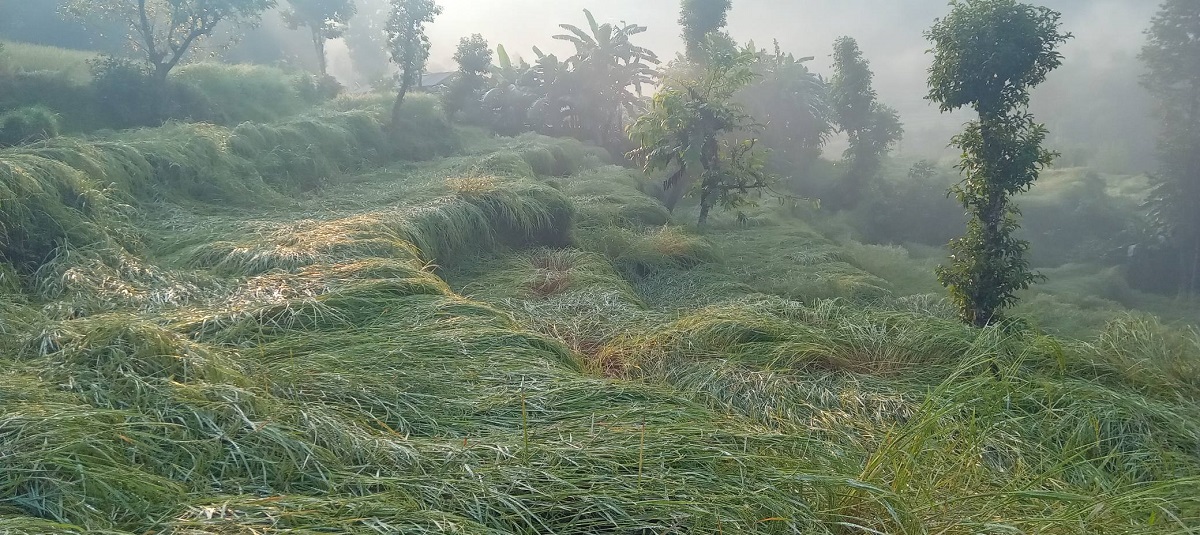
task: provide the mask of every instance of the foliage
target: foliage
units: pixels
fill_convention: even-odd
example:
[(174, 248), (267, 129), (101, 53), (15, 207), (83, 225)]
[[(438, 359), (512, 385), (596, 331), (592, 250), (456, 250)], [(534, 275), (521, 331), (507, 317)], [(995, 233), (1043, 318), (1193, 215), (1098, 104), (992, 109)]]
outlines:
[[(569, 33), (557, 35), (553, 38), (573, 43), (576, 53), (565, 61), (572, 77), (575, 94), (570, 97), (576, 128), (582, 130), (587, 139), (603, 146), (611, 146), (625, 132), (625, 118), (637, 115), (643, 86), (654, 82), (654, 66), (659, 63), (656, 55), (648, 49), (633, 44), (632, 37), (645, 32), (647, 27), (634, 24), (598, 24), (591, 11), (583, 10), (588, 23), (587, 31), (571, 24), (559, 25)], [(550, 65), (542, 64), (539, 74), (544, 87), (551, 78)], [(545, 106), (554, 107), (555, 103), (551, 100)]]
[(763, 146), (769, 149), (768, 164), (773, 173), (792, 176), (806, 175), (816, 161), (831, 131), (827, 84), (806, 66), (812, 57), (797, 58), (792, 53), (784, 53), (776, 41), (773, 51), (759, 50), (754, 66), (757, 78), (734, 97), (761, 125), (759, 138)]
[(732, 6), (732, 0), (682, 0), (679, 23), (683, 30), (682, 37), (685, 44), (685, 57), (691, 62), (702, 62), (706, 60), (706, 46), (709, 40), (719, 36), (722, 29), (726, 26), (728, 12)]
[(1147, 33), (1148, 41), (1140, 54), (1148, 69), (1142, 83), (1154, 97), (1161, 131), (1158, 140), (1159, 170), (1153, 178), (1154, 189), (1147, 205), (1154, 228), (1152, 238), (1142, 245), (1150, 249), (1166, 248), (1176, 265), (1159, 265), (1156, 273), (1173, 273), (1177, 290), (1182, 295), (1195, 296), (1200, 290), (1200, 212), (1195, 209), (1193, 200), (1200, 196), (1200, 180), (1196, 177), (1200, 168), (1200, 112), (1195, 103), (1200, 96), (1200, 10), (1191, 2), (1168, 0), (1163, 2)]
[(752, 119), (732, 98), (755, 79), (753, 65), (756, 55), (751, 48), (731, 54), (715, 52), (697, 80), (672, 80), (655, 95), (650, 111), (638, 119), (631, 128), (630, 137), (640, 146), (629, 155), (642, 164), (647, 174), (666, 169), (674, 169), (664, 185), (671, 195), (667, 208), (671, 208), (695, 182), (700, 196), (699, 225), (705, 225), (712, 207), (719, 204), (732, 210), (750, 202), (745, 195), (751, 190), (768, 186), (767, 174), (763, 171), (764, 155), (755, 148), (756, 140), (735, 141), (728, 138), (750, 128)]
[(632, 37), (644, 32), (647, 28), (634, 24), (599, 24), (589, 10), (584, 12), (589, 26), (582, 28), (569, 24), (559, 25), (569, 33), (554, 35), (555, 39), (572, 42), (576, 53), (565, 59), (533, 49), (537, 61), (531, 64), (520, 58), (513, 59), (502, 45), (496, 49), (497, 66), (492, 68), (490, 88), (483, 95), (481, 104), (491, 118), (491, 126), (500, 133), (510, 135), (531, 130), (546, 134), (571, 136), (590, 141), (615, 151), (624, 147), (624, 128), (629, 119), (639, 114), (643, 106), (642, 87), (654, 81), (657, 58), (652, 52), (633, 43)]
[(104, 112), (107, 117), (107, 124), (116, 129), (158, 125), (167, 119), (168, 115), (166, 108), (167, 102), (170, 98), (168, 84), (159, 84), (154, 81), (152, 69), (144, 63), (124, 58), (107, 56), (91, 62), (92, 74), (92, 88), (98, 105)]
[(841, 37), (834, 44), (834, 73), (830, 82), (830, 101), (833, 114), (840, 129), (849, 136), (849, 146), (844, 155), (849, 164), (844, 180), (840, 183), (839, 192), (833, 196), (834, 205), (843, 208), (852, 208), (860, 201), (866, 187), (876, 179), (881, 166), (881, 160), (902, 137), (903, 129), (896, 111), (878, 102), (876, 92), (872, 85), (873, 75), (855, 40), (849, 37)]
[(209, 0), (201, 2), (190, 0), (70, 0), (64, 5), (67, 12), (83, 20), (97, 18), (126, 25), (131, 45), (145, 56), (153, 70), (154, 80), (164, 85), (168, 75), (183, 59), (192, 47), (211, 35), (222, 22), (240, 23), (256, 21), (262, 12), (275, 6), (275, 0)]
[(58, 115), (45, 107), (31, 107), (18, 109), (0, 114), (0, 147), (4, 147), (45, 140), (58, 136), (60, 132), (59, 119)]
[(357, 14), (348, 25), (344, 38), (354, 70), (360, 75), (362, 86), (377, 89), (385, 87), (391, 88), (393, 84), (388, 71), (390, 57), (386, 40), (386, 24), (388, 20), (390, 4), (387, 0), (356, 0)]
[(477, 108), (488, 82), (486, 77), (492, 70), (493, 54), (487, 41), (478, 33), (471, 36), (461, 38), (453, 58), (459, 67), (457, 75), (443, 98), (443, 105), (448, 115), (453, 116), (470, 108), (472, 112)]
[(13, 42), (0, 42), (0, 75), (12, 76), (24, 73), (44, 72), (52, 72), (62, 77), (65, 84), (80, 86), (87, 85), (91, 81), (89, 62), (97, 57), (97, 53), (90, 50), (76, 50), (11, 41)]
[(392, 61), (400, 70), (397, 95), (393, 108), (392, 123), (393, 129), (399, 126), (403, 101), (409, 90), (418, 86), (426, 67), (430, 52), (431, 43), (424, 29), (426, 24), (432, 22), (436, 16), (442, 14), (442, 8), (433, 0), (391, 0), (392, 9), (390, 13), (386, 30), (388, 37), (388, 48)]
[(288, 0), (289, 8), (282, 12), (282, 17), (289, 28), (293, 29), (308, 28), (313, 42), (318, 63), (319, 73), (322, 77), (327, 76), (327, 61), (325, 49), (326, 41), (342, 37), (345, 33), (348, 22), (356, 13), (356, 5), (354, 0)]
[(965, 179), (953, 190), (961, 204), (973, 212), (966, 236), (951, 242), (952, 264), (938, 269), (939, 280), (948, 287), (964, 321), (982, 327), (1000, 319), (1001, 310), (1016, 303), (1018, 291), (1028, 288), (1039, 277), (1030, 271), (1025, 256), (1029, 244), (1015, 236), (1019, 211), (1008, 201), (1012, 195), (1029, 190), (1039, 173), (1055, 156), (1041, 147), (1048, 131), (1027, 112), (1030, 90), (1045, 80), (1048, 73), (1061, 64), (1062, 56), (1055, 49), (1071, 36), (1059, 32), (1059, 13), (1046, 8), (1019, 3), (1015, 0), (965, 0), (953, 2), (951, 14), (937, 22), (925, 35), (934, 45), (934, 62), (930, 70), (928, 99), (938, 103), (944, 113), (970, 105), (980, 118), (967, 124), (966, 130), (951, 141), (963, 151), (959, 168)]

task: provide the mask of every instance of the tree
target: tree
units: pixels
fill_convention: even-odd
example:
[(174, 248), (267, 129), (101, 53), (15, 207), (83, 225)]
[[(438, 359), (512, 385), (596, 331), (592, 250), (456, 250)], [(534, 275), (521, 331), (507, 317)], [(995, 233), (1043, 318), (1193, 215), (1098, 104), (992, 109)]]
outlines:
[[(736, 140), (734, 136), (754, 127), (752, 119), (734, 99), (735, 94), (750, 84), (757, 77), (753, 70), (756, 54), (752, 48), (729, 53), (709, 51), (711, 60), (696, 80), (670, 80), (654, 97), (651, 109), (631, 126), (630, 137), (640, 146), (630, 153), (631, 158), (642, 163), (646, 174), (674, 168), (664, 185), (668, 191), (685, 191), (698, 181), (700, 200), (699, 225), (706, 225), (711, 208), (719, 204), (727, 208), (736, 208), (749, 202), (746, 196), (750, 191), (768, 186), (768, 177), (763, 170), (765, 152), (756, 149), (757, 139)], [(675, 201), (667, 201), (670, 208), (674, 207)]]
[(951, 265), (938, 268), (939, 281), (948, 288), (963, 320), (980, 328), (1000, 319), (1001, 311), (1017, 302), (1016, 292), (1027, 288), (1041, 277), (1030, 271), (1025, 255), (1029, 244), (1015, 237), (1020, 211), (1009, 201), (1012, 195), (1030, 190), (1043, 167), (1051, 163), (1055, 155), (1041, 147), (1048, 131), (1028, 111), (1031, 89), (1043, 82), (1051, 71), (1061, 65), (1062, 57), (1057, 48), (1072, 36), (1061, 32), (1059, 12), (1011, 0), (953, 0), (951, 14), (939, 20), (924, 34), (933, 44), (934, 61), (929, 71), (929, 100), (939, 103), (942, 113), (970, 106), (979, 117), (951, 142), (963, 152), (958, 167), (964, 178), (952, 191), (971, 215), (966, 235), (951, 242)]
[(356, 13), (356, 5), (354, 0), (288, 0), (290, 7), (281, 14), (288, 28), (295, 30), (302, 28), (309, 28), (318, 61), (319, 74), (327, 76), (327, 63), (325, 47), (327, 40), (340, 38), (344, 35), (348, 22)]
[(393, 127), (399, 126), (403, 101), (408, 91), (419, 84), (424, 73), (430, 53), (431, 44), (428, 36), (425, 32), (425, 25), (432, 22), (436, 16), (442, 14), (442, 8), (433, 0), (391, 0), (392, 8), (387, 27), (388, 43), (392, 61), (399, 69), (398, 90), (394, 105), (391, 123)]
[(685, 45), (685, 57), (694, 62), (702, 62), (705, 58), (705, 46), (707, 41), (720, 33), (727, 23), (727, 15), (732, 6), (730, 0), (683, 0), (681, 4), (681, 12), (679, 22), (683, 29), (682, 35)]
[(1154, 241), (1163, 243), (1177, 259), (1177, 265), (1155, 270), (1161, 273), (1175, 273), (1179, 295), (1195, 296), (1200, 289), (1200, 211), (1195, 207), (1200, 195), (1200, 3), (1184, 0), (1168, 0), (1162, 3), (1147, 32), (1148, 40), (1140, 56), (1149, 69), (1142, 82), (1155, 99), (1156, 109), (1161, 128), (1158, 144), (1159, 170), (1153, 179), (1154, 189), (1148, 205), (1156, 236)]
[(218, 25), (225, 21), (233, 23), (256, 21), (262, 12), (275, 6), (276, 0), (69, 0), (65, 7), (66, 12), (83, 20), (98, 18), (122, 24), (127, 27), (129, 42), (144, 55), (154, 71), (154, 79), (164, 85), (170, 71), (179, 64), (193, 46), (210, 35)]
[[(762, 145), (769, 150), (768, 165), (770, 169), (793, 178), (804, 176), (811, 165), (818, 160), (823, 146), (832, 131), (827, 84), (806, 65), (813, 57), (796, 58), (792, 53), (783, 53), (777, 41), (772, 51), (760, 50), (755, 63), (756, 80), (737, 94), (736, 99), (762, 126), (758, 135)], [(802, 189), (799, 184), (793, 183), (799, 193)]]
[(474, 34), (470, 37), (461, 38), (455, 54), (454, 59), (459, 66), (457, 77), (452, 83), (443, 100), (446, 112), (450, 117), (462, 110), (471, 102), (477, 103), (487, 83), (487, 74), (491, 71), (493, 54), (487, 41), (479, 34)]
[(835, 41), (834, 62), (834, 73), (830, 82), (830, 96), (831, 106), (840, 130), (846, 133), (849, 139), (849, 146), (843, 155), (849, 165), (846, 175), (840, 184), (838, 193), (834, 197), (836, 207), (853, 208), (862, 197), (867, 184), (879, 172), (883, 158), (903, 135), (903, 130), (897, 111), (878, 102), (877, 94), (872, 85), (873, 75), (855, 40), (849, 37), (841, 37)]
[(577, 52), (565, 61), (577, 80), (576, 113), (580, 115), (579, 125), (588, 129), (592, 140), (602, 145), (608, 145), (612, 135), (624, 132), (624, 117), (636, 115), (641, 100), (642, 86), (654, 83), (655, 69), (651, 66), (659, 63), (657, 55), (645, 48), (633, 44), (632, 37), (646, 31), (646, 27), (633, 24), (598, 24), (591, 11), (583, 10), (589, 25), (587, 31), (570, 24), (559, 25), (570, 33), (554, 35), (555, 39), (572, 42)]
[(356, 72), (366, 85), (379, 89), (386, 87), (390, 88), (394, 85), (389, 72), (390, 55), (386, 41), (386, 27), (390, 10), (389, 0), (357, 0), (357, 14), (350, 22), (343, 38), (348, 49), (351, 62)]

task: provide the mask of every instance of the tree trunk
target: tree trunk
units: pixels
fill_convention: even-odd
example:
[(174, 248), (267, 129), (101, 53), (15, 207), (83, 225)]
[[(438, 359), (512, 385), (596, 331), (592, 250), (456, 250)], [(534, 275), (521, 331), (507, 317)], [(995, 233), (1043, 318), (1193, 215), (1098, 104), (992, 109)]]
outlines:
[[(994, 185), (989, 184), (986, 205), (980, 207), (979, 216), (982, 224), (983, 258), (984, 265), (995, 266), (1002, 260), (1005, 253), (1001, 247), (1002, 227), (1007, 209), (1007, 199), (1002, 191), (996, 190)], [(976, 290), (973, 324), (978, 327), (985, 327), (993, 321), (997, 312), (989, 295), (998, 290), (999, 282), (999, 274), (985, 269), (981, 275)], [(997, 159), (991, 156), (995, 151), (990, 128), (986, 118), (981, 124), (982, 149), (986, 166)], [(989, 175), (994, 173), (989, 169)]]
[(678, 179), (666, 189), (664, 203), (669, 212), (673, 212), (674, 209), (683, 198), (692, 184), (693, 179), (692, 174), (683, 169)]
[(408, 91), (408, 87), (404, 84), (402, 84), (399, 90), (393, 106), (391, 122), (391, 127), (394, 131), (398, 129), (403, 118), (402, 105)]
[(712, 204), (710, 199), (711, 195), (708, 191), (704, 191), (701, 195), (700, 211), (699, 215), (698, 224), (702, 228), (707, 225), (708, 219)]
[(159, 62), (154, 64), (154, 78), (160, 87), (165, 86), (169, 75), (169, 73), (173, 66), (168, 63), (170, 62)]
[(318, 29), (312, 29), (312, 36), (314, 43), (318, 65), (319, 73), (323, 78), (327, 76), (326, 42), (325, 38)]

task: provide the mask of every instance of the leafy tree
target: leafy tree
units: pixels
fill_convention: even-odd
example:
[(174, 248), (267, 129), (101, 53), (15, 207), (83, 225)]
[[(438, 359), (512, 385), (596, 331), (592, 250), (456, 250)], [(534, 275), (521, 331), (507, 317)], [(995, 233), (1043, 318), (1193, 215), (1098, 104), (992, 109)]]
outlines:
[(758, 52), (754, 68), (758, 78), (738, 93), (736, 100), (746, 107), (747, 112), (763, 125), (758, 135), (762, 145), (769, 149), (768, 164), (773, 171), (795, 177), (804, 175), (811, 165), (817, 161), (831, 131), (827, 84), (806, 66), (812, 57), (797, 58), (792, 54), (782, 52), (777, 41), (772, 52), (765, 49)]
[(485, 92), (482, 98), (483, 107), (492, 114), (492, 127), (501, 134), (512, 135), (529, 129), (529, 113), (531, 105), (540, 98), (535, 87), (531, 87), (532, 77), (532, 66), (520, 58), (514, 62), (503, 45), (497, 45), (495, 54), (498, 65), (492, 66), (492, 88)]
[(307, 28), (310, 32), (318, 62), (319, 73), (323, 76), (327, 76), (327, 63), (325, 47), (327, 40), (340, 38), (344, 35), (349, 21), (356, 13), (356, 5), (354, 0), (288, 0), (290, 7), (282, 13), (284, 21), (290, 29)]
[(972, 216), (965, 236), (951, 242), (951, 265), (938, 268), (939, 280), (948, 288), (964, 322), (983, 327), (1000, 318), (1001, 311), (1017, 302), (1016, 292), (1027, 288), (1041, 277), (1030, 271), (1025, 255), (1029, 244), (1015, 237), (1020, 211), (1009, 201), (1012, 195), (1030, 190), (1042, 168), (1052, 162), (1055, 155), (1041, 147), (1048, 131), (1028, 112), (1031, 89), (1044, 81), (1049, 73), (1060, 65), (1063, 57), (1056, 49), (1072, 36), (1060, 32), (1060, 14), (1050, 9), (1009, 0), (953, 0), (951, 14), (935, 23), (925, 36), (933, 43), (934, 62), (930, 70), (928, 99), (938, 103), (943, 113), (970, 106), (979, 117), (951, 142), (963, 151), (959, 168), (965, 178), (952, 191)]
[(386, 26), (390, 9), (389, 0), (357, 0), (357, 15), (350, 21), (344, 37), (350, 56), (350, 60), (356, 71), (368, 85), (381, 89), (386, 85), (390, 89), (393, 85), (388, 72), (390, 58), (386, 41)]
[(879, 172), (883, 158), (902, 136), (903, 130), (897, 111), (878, 102), (877, 94), (872, 85), (873, 75), (855, 40), (849, 37), (841, 37), (834, 43), (834, 73), (830, 82), (830, 102), (839, 128), (849, 136), (849, 147), (843, 156), (850, 165), (834, 199), (837, 206), (852, 209), (862, 197), (867, 184)]
[(598, 24), (590, 11), (583, 10), (589, 25), (587, 31), (570, 24), (559, 25), (570, 33), (554, 35), (555, 39), (571, 42), (575, 47), (577, 53), (566, 60), (573, 75), (577, 77), (576, 113), (580, 115), (578, 124), (589, 131), (591, 139), (606, 146), (611, 140), (610, 135), (624, 132), (624, 116), (636, 116), (641, 99), (643, 85), (654, 83), (655, 69), (651, 66), (659, 64), (657, 56), (648, 49), (633, 44), (632, 37), (646, 31), (646, 27), (633, 24)]
[(705, 60), (706, 41), (718, 36), (727, 23), (727, 15), (732, 6), (732, 0), (683, 0), (681, 4), (681, 12), (679, 22), (683, 29), (682, 37), (685, 44), (685, 55), (688, 60), (695, 62), (700, 62)]
[(469, 103), (477, 102), (487, 84), (487, 75), (491, 71), (493, 54), (487, 41), (478, 33), (471, 36), (460, 39), (454, 58), (459, 66), (457, 77), (445, 95), (443, 100), (445, 109), (448, 115), (453, 115), (464, 109)]
[(1154, 97), (1161, 129), (1158, 145), (1159, 169), (1154, 181), (1154, 190), (1148, 205), (1157, 236), (1154, 241), (1165, 243), (1179, 264), (1157, 270), (1161, 273), (1176, 273), (1178, 291), (1182, 295), (1196, 295), (1200, 288), (1200, 210), (1195, 206), (1200, 194), (1200, 3), (1184, 0), (1168, 0), (1163, 2), (1148, 31), (1148, 41), (1140, 56), (1149, 69), (1142, 82)]
[[(711, 53), (710, 61), (697, 79), (670, 81), (654, 97), (651, 109), (632, 125), (630, 137), (640, 146), (629, 155), (642, 163), (647, 174), (667, 169), (675, 169), (664, 184), (668, 191), (686, 191), (696, 184), (700, 199), (699, 225), (706, 224), (712, 208), (718, 204), (728, 208), (736, 208), (749, 202), (746, 196), (750, 191), (768, 186), (768, 177), (763, 170), (765, 153), (756, 149), (756, 139), (737, 140), (732, 137), (754, 127), (752, 119), (734, 99), (734, 95), (754, 81), (755, 50), (749, 48), (731, 53)], [(668, 206), (672, 209), (679, 198), (668, 199)]]
[(397, 94), (393, 108), (392, 127), (398, 126), (402, 117), (401, 112), (404, 99), (408, 91), (418, 85), (425, 70), (430, 53), (431, 44), (428, 36), (425, 32), (425, 25), (432, 22), (436, 16), (442, 14), (442, 8), (433, 0), (391, 0), (392, 9), (387, 26), (388, 43), (392, 61), (400, 69)]
[(83, 20), (97, 18), (123, 24), (127, 27), (128, 38), (134, 47), (145, 55), (154, 72), (154, 77), (160, 84), (164, 84), (170, 71), (179, 64), (191, 48), (204, 38), (209, 37), (217, 26), (226, 20), (232, 23), (256, 21), (263, 11), (275, 6), (276, 0), (68, 0), (65, 6), (66, 12)]

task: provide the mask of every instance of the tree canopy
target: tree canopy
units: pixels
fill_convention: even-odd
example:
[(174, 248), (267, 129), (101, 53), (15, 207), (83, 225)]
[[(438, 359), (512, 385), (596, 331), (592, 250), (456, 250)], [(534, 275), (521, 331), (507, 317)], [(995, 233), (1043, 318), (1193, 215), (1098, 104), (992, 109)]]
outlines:
[(655, 95), (650, 110), (632, 125), (629, 136), (639, 145), (630, 155), (642, 164), (647, 174), (666, 169), (672, 171), (664, 184), (666, 191), (675, 193), (667, 201), (671, 209), (681, 196), (695, 184), (700, 198), (699, 225), (706, 225), (711, 209), (718, 204), (730, 208), (736, 208), (748, 202), (746, 195), (751, 190), (768, 186), (768, 175), (764, 172), (765, 154), (756, 148), (757, 139), (737, 137), (757, 128), (753, 119), (733, 97), (757, 78), (754, 68), (757, 52), (750, 47), (731, 53), (710, 51), (710, 61), (696, 78), (667, 80), (664, 87)]
[(873, 86), (873, 74), (856, 41), (849, 37), (841, 37), (834, 43), (834, 73), (830, 81), (830, 104), (840, 130), (846, 133), (849, 139), (849, 146), (843, 155), (849, 166), (834, 198), (836, 206), (843, 208), (853, 208), (862, 197), (866, 186), (879, 172), (883, 158), (902, 137), (903, 129), (897, 111), (878, 102), (877, 93)]
[(399, 69), (398, 89), (393, 110), (393, 127), (399, 122), (402, 104), (408, 91), (419, 85), (429, 59), (431, 43), (425, 31), (425, 25), (432, 22), (436, 16), (442, 14), (442, 8), (433, 0), (392, 0), (392, 7), (387, 26), (388, 46), (392, 61)]
[(1162, 4), (1147, 33), (1148, 41), (1140, 54), (1148, 69), (1142, 83), (1154, 97), (1161, 131), (1158, 143), (1159, 171), (1151, 178), (1154, 188), (1147, 206), (1153, 228), (1152, 247), (1163, 243), (1172, 250), (1177, 266), (1159, 266), (1160, 273), (1172, 273), (1180, 295), (1196, 295), (1200, 290), (1200, 211), (1196, 207), (1196, 199), (1200, 199), (1200, 4), (1191, 1), (1167, 0)]
[(169, 72), (181, 62), (192, 47), (201, 40), (212, 35), (215, 28), (223, 22), (256, 22), (262, 12), (275, 6), (276, 0), (68, 0), (64, 7), (67, 12), (84, 20), (94, 17), (125, 24), (131, 46), (145, 55), (154, 70), (155, 78), (161, 81), (166, 80)]
[(685, 44), (685, 56), (692, 61), (700, 61), (704, 59), (705, 46), (706, 42), (726, 26), (728, 13), (732, 6), (732, 0), (682, 0), (680, 14), (679, 23), (683, 30), (682, 37)]
[(349, 21), (356, 13), (356, 5), (354, 0), (288, 0), (289, 8), (282, 12), (285, 23), (292, 29), (306, 28), (310, 31), (317, 57), (319, 72), (323, 75), (327, 75), (327, 62), (325, 50), (325, 44), (327, 40), (339, 38), (344, 35)]
[(1057, 48), (1072, 36), (1060, 31), (1060, 14), (1047, 8), (1020, 3), (1015, 0), (955, 0), (950, 15), (937, 21), (925, 35), (933, 44), (934, 61), (930, 70), (928, 99), (938, 103), (943, 112), (970, 106), (977, 112), (978, 120), (968, 123), (966, 130), (951, 141), (963, 151), (959, 167), (964, 180), (951, 191), (972, 215), (965, 237), (951, 242), (951, 264), (938, 269), (939, 280), (949, 289), (963, 320), (977, 326), (986, 326), (1001, 318), (1001, 311), (1017, 302), (1016, 292), (1027, 288), (1041, 277), (1030, 270), (1026, 255), (1029, 243), (1016, 237), (1018, 209), (1009, 202), (1013, 195), (1030, 190), (1041, 169), (1052, 161), (1055, 155), (1041, 147), (1048, 132), (1027, 110), (1031, 89), (1045, 80), (1049, 72), (1061, 65), (1062, 57)]

